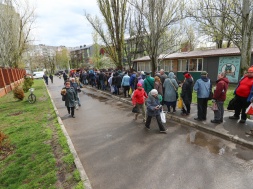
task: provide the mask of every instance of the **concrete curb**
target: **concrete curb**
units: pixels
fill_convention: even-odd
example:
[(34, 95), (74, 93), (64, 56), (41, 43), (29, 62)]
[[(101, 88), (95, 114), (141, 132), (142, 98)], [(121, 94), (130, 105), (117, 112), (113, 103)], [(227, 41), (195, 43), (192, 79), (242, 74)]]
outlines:
[[(173, 115), (168, 115), (167, 113), (166, 118), (167, 118), (180, 123), (186, 126), (189, 126), (199, 130), (213, 135), (221, 138), (243, 146), (248, 148), (253, 149), (253, 142), (250, 142), (240, 138), (236, 135), (232, 135), (225, 133), (220, 132), (212, 128), (204, 126), (198, 123), (193, 122), (183, 118)], [(100, 93), (111, 97), (122, 102), (124, 102), (130, 105), (132, 104), (131, 101), (115, 96), (107, 92), (101, 91), (96, 89), (89, 86), (84, 86), (87, 88), (95, 90)]]
[(55, 105), (51, 95), (47, 87), (46, 86), (48, 94), (50, 98), (54, 108), (54, 110), (57, 116), (58, 122), (59, 123), (64, 134), (67, 140), (68, 145), (72, 154), (73, 155), (75, 164), (80, 174), (81, 180), (82, 180), (85, 187), (85, 189), (92, 189), (90, 182), (87, 175), (79, 158), (72, 142), (66, 130), (61, 118), (60, 117), (59, 113)]

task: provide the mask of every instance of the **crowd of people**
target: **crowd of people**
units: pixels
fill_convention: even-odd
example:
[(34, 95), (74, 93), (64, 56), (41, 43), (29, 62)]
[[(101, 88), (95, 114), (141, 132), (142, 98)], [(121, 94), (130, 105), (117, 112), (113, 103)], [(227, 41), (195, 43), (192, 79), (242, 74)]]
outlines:
[[(166, 132), (166, 128), (162, 125), (160, 114), (162, 112), (163, 106), (167, 106), (167, 113), (175, 113), (178, 99), (181, 98), (183, 102), (183, 106), (181, 110), (181, 116), (189, 116), (191, 112), (192, 94), (194, 90), (197, 94), (197, 117), (193, 119), (200, 121), (206, 121), (208, 100), (211, 100), (216, 104), (217, 108), (214, 112), (214, 119), (211, 120), (212, 123), (223, 123), (224, 107), (224, 102), (226, 98), (229, 82), (225, 72), (219, 73), (213, 90), (212, 83), (208, 77), (208, 73), (205, 71), (201, 71), (201, 77), (195, 81), (189, 72), (183, 72), (184, 77), (184, 81), (179, 82), (173, 72), (169, 72), (167, 76), (162, 68), (153, 78), (150, 74), (142, 71), (136, 72), (126, 72), (116, 71), (108, 72), (89, 70), (85, 70), (78, 72), (71, 72), (69, 75), (64, 72), (62, 76), (64, 80), (65, 88), (63, 89), (71, 94), (67, 95), (72, 100), (66, 100), (65, 103), (69, 113), (74, 117), (74, 106), (72, 102), (75, 101), (78, 106), (81, 106), (80, 100), (78, 94), (78, 88), (82, 85), (90, 85), (100, 90), (105, 90), (110, 92), (115, 95), (123, 95), (124, 98), (131, 98), (133, 106), (136, 106), (139, 111), (135, 113), (134, 120), (137, 120), (140, 112), (142, 113), (143, 122), (148, 130), (150, 129), (150, 123), (152, 116), (156, 117), (160, 132)], [(240, 119), (239, 123), (245, 123), (247, 117), (245, 113), (246, 109), (253, 100), (253, 67), (250, 67), (245, 75), (239, 82), (237, 87), (234, 92), (236, 101), (235, 106), (235, 113), (233, 116), (229, 116), (229, 119)], [(178, 88), (181, 87), (182, 89), (180, 94), (178, 94)], [(69, 88), (74, 88), (75, 96)], [(213, 96), (209, 96), (213, 91)]]

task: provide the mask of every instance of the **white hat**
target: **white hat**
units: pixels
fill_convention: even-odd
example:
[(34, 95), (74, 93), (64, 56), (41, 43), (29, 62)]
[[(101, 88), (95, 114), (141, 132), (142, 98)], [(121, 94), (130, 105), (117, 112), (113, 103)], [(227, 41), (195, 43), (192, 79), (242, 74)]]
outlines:
[(144, 71), (141, 71), (141, 74), (144, 75), (145, 74)]
[(157, 95), (158, 93), (159, 92), (155, 89), (153, 89), (150, 91), (151, 95)]

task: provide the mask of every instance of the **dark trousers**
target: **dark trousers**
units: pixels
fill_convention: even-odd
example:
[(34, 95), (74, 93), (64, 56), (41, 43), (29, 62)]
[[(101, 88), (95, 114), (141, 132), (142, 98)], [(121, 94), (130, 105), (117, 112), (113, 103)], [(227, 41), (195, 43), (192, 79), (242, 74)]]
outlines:
[(75, 107), (67, 107), (68, 113), (71, 114), (72, 117), (74, 114)]
[[(160, 130), (161, 131), (165, 131), (165, 127), (163, 125), (161, 121), (161, 119), (160, 115), (157, 115), (155, 116), (158, 124), (158, 126)], [(145, 126), (148, 128), (150, 128), (150, 124), (151, 122), (152, 116), (149, 116), (148, 114)]]
[(250, 104), (250, 102), (247, 102), (247, 97), (241, 97), (236, 95), (235, 97), (236, 99), (235, 107), (235, 111), (234, 115), (235, 117), (239, 117), (241, 113), (241, 118), (242, 120), (246, 120), (247, 118), (247, 116), (245, 112), (247, 108)]
[(191, 106), (190, 104), (185, 103), (185, 107), (182, 108), (183, 113), (188, 114), (190, 114)]
[(129, 92), (130, 86), (123, 86), (124, 92), (124, 97), (128, 96), (129, 94)]
[(207, 110), (208, 98), (197, 98), (197, 106), (198, 114), (197, 112), (198, 116), (198, 119), (205, 120), (206, 120)]

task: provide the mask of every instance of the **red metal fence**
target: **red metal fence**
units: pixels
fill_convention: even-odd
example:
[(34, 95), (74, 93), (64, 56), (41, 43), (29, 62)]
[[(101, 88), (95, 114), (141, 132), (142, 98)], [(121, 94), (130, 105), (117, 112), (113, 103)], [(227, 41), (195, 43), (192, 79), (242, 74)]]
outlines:
[(19, 84), (23, 82), (24, 78), (24, 76), (26, 73), (27, 72), (23, 69), (7, 68), (0, 68), (0, 97), (4, 96), (5, 95), (14, 89), (14, 86)]

